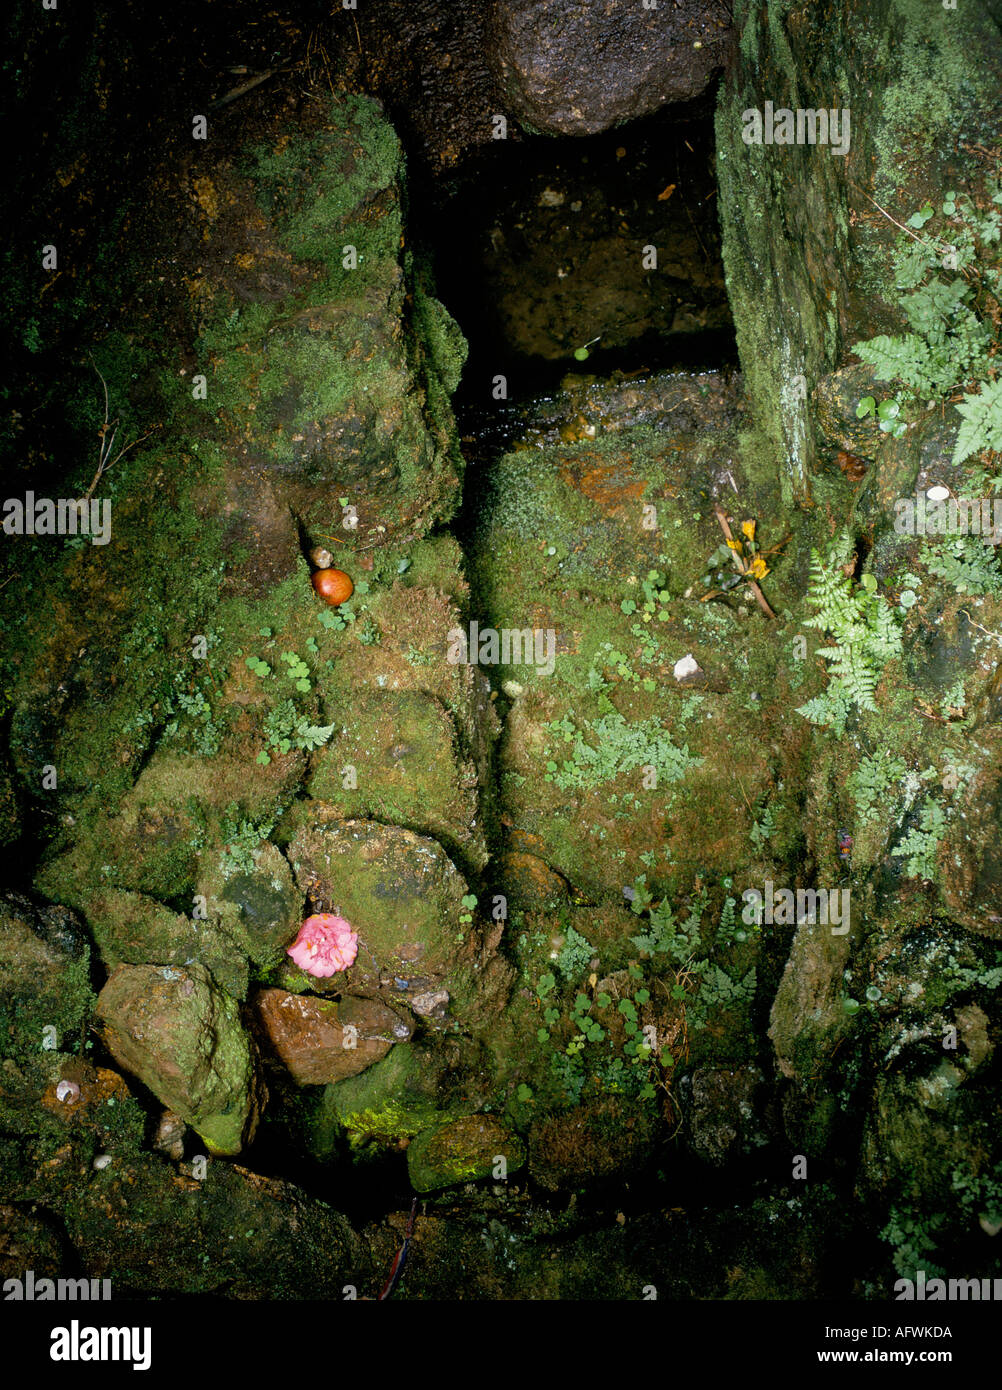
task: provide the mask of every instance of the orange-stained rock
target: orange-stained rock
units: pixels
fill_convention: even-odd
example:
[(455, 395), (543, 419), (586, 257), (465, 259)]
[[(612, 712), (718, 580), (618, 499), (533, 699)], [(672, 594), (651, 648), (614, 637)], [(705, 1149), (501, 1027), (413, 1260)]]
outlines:
[(500, 858), (503, 880), (509, 899), (515, 906), (533, 908), (550, 905), (555, 901), (563, 901), (567, 894), (567, 882), (537, 855), (520, 851), (507, 851)]
[(386, 1055), (395, 1042), (408, 1040), (412, 1030), (402, 1017), (377, 1001), (350, 997), (338, 1002), (289, 993), (279, 989), (263, 989), (252, 1000), (253, 1019), (265, 1050), (278, 1058), (299, 1085), (318, 1085), (339, 1081), (363, 1071)]

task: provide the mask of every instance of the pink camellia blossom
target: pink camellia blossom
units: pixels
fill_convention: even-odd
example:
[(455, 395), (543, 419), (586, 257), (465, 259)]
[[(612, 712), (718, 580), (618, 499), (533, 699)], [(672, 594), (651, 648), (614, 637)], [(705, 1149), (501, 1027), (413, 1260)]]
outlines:
[(301, 969), (317, 977), (326, 978), (347, 969), (355, 960), (358, 947), (358, 936), (346, 919), (332, 913), (313, 914), (304, 921), (294, 942), (286, 952)]

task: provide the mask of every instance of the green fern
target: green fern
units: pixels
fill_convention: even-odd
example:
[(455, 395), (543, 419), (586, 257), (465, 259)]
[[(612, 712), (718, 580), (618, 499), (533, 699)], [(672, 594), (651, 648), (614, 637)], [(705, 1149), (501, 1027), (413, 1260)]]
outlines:
[[(948, 192), (940, 210), (942, 220), (925, 232), (926, 224), (938, 215), (930, 204), (909, 219), (909, 226), (925, 234), (900, 238), (892, 260), (900, 306), (911, 330), (896, 336), (880, 335), (853, 345), (853, 351), (873, 368), (877, 380), (895, 382), (918, 400), (947, 400), (957, 388), (976, 383), (956, 407), (962, 419), (951, 462), (957, 465), (984, 448), (1002, 452), (1002, 381), (991, 381), (989, 373), (997, 363), (998, 334), (996, 328), (1002, 283), (998, 254), (1002, 215), (993, 208), (983, 213), (970, 199)], [(986, 192), (996, 206), (1002, 205), (998, 182), (990, 178)]]
[(893, 857), (907, 857), (905, 872), (908, 877), (932, 881), (936, 876), (936, 857), (939, 844), (946, 830), (946, 815), (942, 807), (930, 799), (925, 802), (920, 813), (918, 826), (910, 829), (900, 843), (891, 850)]
[(965, 393), (963, 403), (957, 403), (956, 408), (964, 418), (957, 437), (952, 463), (956, 465), (985, 447), (1002, 453), (1002, 379), (992, 382), (982, 382), (979, 392), (972, 394)]
[(862, 758), (857, 768), (848, 780), (848, 787), (855, 800), (860, 820), (864, 822), (882, 819), (886, 814), (889, 802), (896, 801), (899, 787), (907, 772), (907, 766), (904, 759), (885, 751), (882, 755)]
[(826, 692), (797, 709), (811, 723), (830, 726), (841, 736), (853, 707), (877, 713), (875, 693), (884, 665), (902, 652), (901, 636), (895, 616), (886, 601), (865, 587), (856, 588), (842, 570), (851, 549), (851, 538), (844, 536), (831, 546), (826, 560), (812, 549), (811, 582), (807, 600), (816, 611), (803, 625), (827, 632), (834, 641), (817, 652), (829, 662), (830, 683)]

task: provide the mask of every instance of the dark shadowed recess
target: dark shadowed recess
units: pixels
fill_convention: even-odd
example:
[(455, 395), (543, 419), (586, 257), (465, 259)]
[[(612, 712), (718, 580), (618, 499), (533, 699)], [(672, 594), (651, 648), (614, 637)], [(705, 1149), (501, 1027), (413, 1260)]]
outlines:
[(409, 223), (412, 240), (431, 261), (438, 294), (459, 322), (471, 352), (456, 403), (466, 425), (493, 407), (494, 378), (505, 375), (509, 401), (549, 393), (568, 370), (598, 374), (708, 369), (736, 363), (736, 350), (721, 261), (714, 160), (713, 112), (715, 93), (710, 91), (694, 101), (671, 106), (641, 121), (590, 137), (523, 136), (512, 122), (508, 137), (477, 147), (456, 172), (433, 179), (422, 159), (410, 161)]

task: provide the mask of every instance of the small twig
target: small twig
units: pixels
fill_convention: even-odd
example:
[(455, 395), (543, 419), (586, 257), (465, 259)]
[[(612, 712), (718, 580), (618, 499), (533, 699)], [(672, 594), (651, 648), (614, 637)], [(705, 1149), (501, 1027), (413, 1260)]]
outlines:
[(984, 627), (973, 619), (966, 609), (958, 609), (958, 613), (963, 613), (971, 624), (990, 637), (1002, 646), (1002, 635), (994, 632)]
[(925, 238), (919, 236), (911, 229), (899, 222), (884, 209), (863, 189), (864, 194), (877, 210), (884, 216), (894, 225), (920, 243), (930, 249), (935, 249), (932, 243), (928, 242)]
[(117, 418), (113, 425), (109, 419), (109, 394), (106, 380), (94, 362), (93, 356), (90, 355), (92, 365), (102, 383), (105, 405), (104, 422), (99, 431), (100, 442), (98, 467), (88, 489), (84, 495), (84, 500), (90, 500), (102, 475), (130, 451), (154, 432), (159, 426), (155, 425), (144, 434), (119, 450), (112, 458), (111, 453), (117, 433), (119, 422)]
[[(913, 230), (896, 220), (871, 197), (864, 188), (863, 193), (869, 200), (890, 222), (915, 240), (933, 255), (938, 255), (942, 246), (952, 250), (952, 243), (931, 241), (917, 235)], [(967, 280), (972, 278), (968, 273), (969, 267), (961, 271)]]
[(233, 89), (222, 97), (217, 99), (210, 103), (209, 109), (218, 109), (238, 99), (278, 73), (289, 71), (293, 65), (282, 65), (265, 71)]
[(742, 795), (754, 823), (756, 818), (755, 813), (748, 799), (741, 781), (740, 777), (735, 778), (738, 782)]

